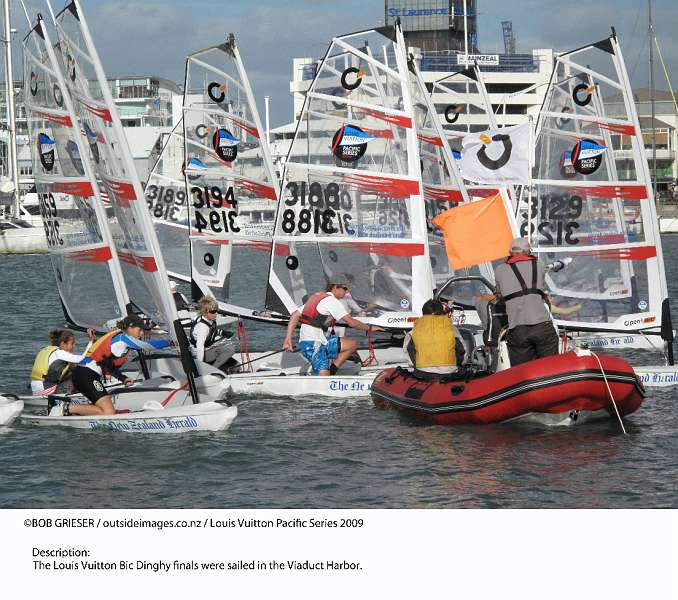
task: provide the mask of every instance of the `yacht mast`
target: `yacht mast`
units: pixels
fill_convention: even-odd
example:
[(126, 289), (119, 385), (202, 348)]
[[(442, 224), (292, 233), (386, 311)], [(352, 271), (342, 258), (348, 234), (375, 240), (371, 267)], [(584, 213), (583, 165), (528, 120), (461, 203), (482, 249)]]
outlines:
[(20, 214), (19, 201), (19, 179), (17, 155), (15, 107), (14, 98), (13, 75), (12, 62), (10, 5), (9, 0), (3, 0), (4, 37), (3, 42), (5, 46), (5, 73), (7, 108), (8, 146), (8, 165), (12, 181), (14, 183), (13, 200), (13, 214), (15, 218), (19, 218)]
[(649, 79), (651, 111), (652, 150), (652, 187), (655, 204), (657, 201), (657, 173), (656, 150), (655, 108), (655, 92), (654, 69), (654, 47), (653, 43), (654, 37), (652, 13), (652, 0), (648, 0), (648, 17), (649, 39)]

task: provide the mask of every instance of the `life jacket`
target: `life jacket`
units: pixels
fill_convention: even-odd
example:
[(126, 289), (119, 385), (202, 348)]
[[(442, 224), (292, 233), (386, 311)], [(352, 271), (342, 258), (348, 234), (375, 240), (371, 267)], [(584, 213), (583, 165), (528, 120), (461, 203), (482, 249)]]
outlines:
[(189, 336), (189, 341), (193, 347), (197, 347), (197, 340), (194, 334), (195, 327), (201, 322), (209, 327), (209, 331), (205, 343), (205, 348), (207, 348), (216, 342), (219, 336), (219, 333), (217, 328), (216, 321), (211, 321), (207, 320), (202, 317), (198, 317), (192, 324)]
[(44, 380), (46, 386), (56, 385), (64, 381), (71, 367), (71, 363), (60, 359), (57, 359), (50, 364)]
[(324, 299), (333, 294), (326, 292), (318, 292), (310, 297), (303, 307), (300, 320), (301, 323), (307, 325), (318, 328), (324, 331), (334, 327), (335, 321), (327, 315), (323, 315), (318, 312), (318, 304)]
[(455, 336), (453, 327), (448, 315), (424, 315), (415, 322), (411, 335), (414, 342), (416, 352), (415, 363), (416, 368), (448, 366), (456, 366)]
[(113, 338), (117, 335), (121, 333), (121, 330), (116, 329), (101, 337), (93, 343), (85, 354), (85, 357), (90, 358), (100, 366), (105, 371), (109, 371), (114, 368), (122, 366), (126, 361), (128, 357), (127, 352), (121, 357), (114, 357), (111, 348)]
[[(547, 295), (542, 290), (537, 287), (537, 277), (538, 273), (537, 264), (537, 260), (536, 256), (520, 255), (508, 257), (506, 262), (512, 270), (519, 283), (521, 290), (502, 297), (503, 301), (507, 302), (513, 299), (524, 296), (534, 294), (541, 296), (546, 301), (548, 301)], [(532, 272), (531, 273), (531, 287), (528, 288), (526, 282), (515, 263), (531, 261)]]
[(31, 373), (31, 380), (38, 381), (44, 381), (49, 369), (49, 357), (60, 347), (56, 346), (50, 345), (41, 349), (36, 356)]

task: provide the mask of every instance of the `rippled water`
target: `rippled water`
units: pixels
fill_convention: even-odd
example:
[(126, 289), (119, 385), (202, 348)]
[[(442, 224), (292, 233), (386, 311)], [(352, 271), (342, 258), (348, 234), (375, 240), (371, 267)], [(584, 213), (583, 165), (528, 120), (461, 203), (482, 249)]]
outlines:
[[(626, 420), (627, 436), (622, 435), (618, 424), (612, 421), (567, 429), (549, 429), (518, 425), (446, 427), (417, 424), (392, 411), (376, 410), (369, 399), (246, 399), (239, 402), (240, 414), (229, 431), (178, 436), (128, 435), (110, 432), (88, 432), (18, 425), (0, 429), (0, 445), (3, 457), (0, 473), (0, 507), (147, 508), (241, 508), (480, 507), (603, 508), (677, 507), (678, 455), (678, 415), (674, 390), (651, 390), (642, 408)], [(0, 390), (24, 392), (34, 354), (44, 343), (47, 330), (63, 320), (47, 256), (0, 257), (2, 316), (0, 354)], [(281, 344), (282, 329), (254, 331), (255, 345)], [(678, 236), (665, 236), (664, 249), (669, 264), (678, 249)], [(674, 295), (678, 299), (678, 266), (667, 264), (667, 276)]]

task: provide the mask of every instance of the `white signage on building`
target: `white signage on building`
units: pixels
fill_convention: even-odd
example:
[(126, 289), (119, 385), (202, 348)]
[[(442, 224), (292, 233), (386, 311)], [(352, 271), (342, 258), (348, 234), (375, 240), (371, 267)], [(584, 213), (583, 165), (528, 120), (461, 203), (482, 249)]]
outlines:
[(475, 61), (480, 66), (499, 66), (499, 55), (495, 54), (494, 55), (484, 54), (471, 54), (467, 55), (463, 54), (457, 54), (457, 64), (465, 66), (473, 65)]

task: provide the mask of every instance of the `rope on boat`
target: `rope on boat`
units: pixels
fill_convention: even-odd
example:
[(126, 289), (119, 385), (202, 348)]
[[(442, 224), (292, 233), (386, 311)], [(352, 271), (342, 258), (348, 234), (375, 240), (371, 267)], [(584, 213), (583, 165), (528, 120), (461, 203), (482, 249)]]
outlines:
[(591, 355), (595, 357), (598, 363), (606, 385), (609, 395), (617, 417), (623, 433), (625, 436), (627, 433), (625, 429), (615, 401), (604, 370), (601, 362), (597, 354), (591, 351)]
[(367, 367), (373, 365), (377, 365), (378, 361), (376, 357), (374, 346), (372, 340), (372, 333), (369, 329), (367, 333), (368, 357), (360, 363), (363, 367)]
[(244, 322), (241, 319), (238, 323), (237, 330), (240, 349), (241, 366), (247, 365), (247, 372), (253, 372), (252, 362), (250, 358), (246, 330)]

